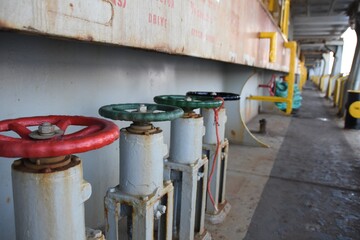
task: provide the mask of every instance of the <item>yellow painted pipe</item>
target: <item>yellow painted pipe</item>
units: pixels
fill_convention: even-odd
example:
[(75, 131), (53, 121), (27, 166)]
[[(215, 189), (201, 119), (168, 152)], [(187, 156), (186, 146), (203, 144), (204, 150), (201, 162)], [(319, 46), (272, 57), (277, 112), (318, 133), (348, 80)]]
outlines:
[(252, 100), (264, 101), (271, 102), (288, 102), (288, 99), (286, 98), (274, 96), (251, 96), (247, 97), (247, 99)]
[(285, 0), (284, 15), (282, 19), (281, 28), (282, 31), (287, 38), (288, 36), (288, 27), (289, 23), (290, 7), (290, 0)]
[(271, 13), (272, 12), (275, 10), (275, 0), (269, 0), (268, 5), (268, 9)]
[(296, 54), (297, 44), (295, 41), (292, 41), (284, 43), (284, 47), (290, 49), (290, 62), (289, 73), (286, 77), (285, 80), (287, 81), (288, 85), (288, 90), (287, 99), (288, 99), (287, 103), (286, 114), (290, 115), (292, 110), (294, 89), (295, 80), (296, 60)]
[(259, 34), (259, 38), (266, 38), (270, 39), (270, 45), (269, 60), (272, 64), (273, 63), (276, 61), (276, 55), (277, 33), (275, 32), (260, 32)]

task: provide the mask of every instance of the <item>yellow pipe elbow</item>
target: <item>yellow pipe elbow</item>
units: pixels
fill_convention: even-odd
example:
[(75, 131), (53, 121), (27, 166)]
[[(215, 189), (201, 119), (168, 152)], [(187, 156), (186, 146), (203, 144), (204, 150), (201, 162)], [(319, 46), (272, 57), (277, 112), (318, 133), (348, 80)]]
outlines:
[(266, 38), (270, 39), (270, 45), (269, 60), (272, 64), (273, 63), (276, 61), (276, 55), (277, 33), (275, 32), (260, 32), (259, 34), (259, 38)]

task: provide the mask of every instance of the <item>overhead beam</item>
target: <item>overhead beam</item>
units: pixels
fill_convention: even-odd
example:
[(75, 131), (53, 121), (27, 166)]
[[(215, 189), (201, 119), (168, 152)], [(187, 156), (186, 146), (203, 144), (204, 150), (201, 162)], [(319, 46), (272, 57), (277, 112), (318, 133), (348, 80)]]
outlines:
[(310, 17), (300, 16), (295, 16), (293, 22), (295, 26), (302, 25), (332, 25), (336, 24), (341, 25), (347, 25), (349, 17), (348, 16), (340, 15), (338, 16), (314, 16)]
[(316, 32), (296, 32), (295, 31), (294, 36), (309, 36), (318, 35), (316, 36), (321, 35), (340, 35), (343, 33), (339, 31), (318, 31)]
[(293, 30), (297, 32), (300, 31), (320, 31), (318, 30), (327, 31), (331, 31), (336, 30), (341, 31), (346, 29), (347, 28), (342, 25), (343, 26), (325, 26), (325, 27), (320, 25), (315, 25), (317, 26), (299, 26)]

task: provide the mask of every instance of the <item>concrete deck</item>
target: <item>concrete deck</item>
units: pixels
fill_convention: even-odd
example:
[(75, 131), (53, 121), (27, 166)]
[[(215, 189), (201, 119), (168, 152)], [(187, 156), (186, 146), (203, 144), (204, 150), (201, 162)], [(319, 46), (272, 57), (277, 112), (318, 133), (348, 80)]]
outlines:
[(231, 212), (223, 223), (218, 225), (207, 224), (208, 230), (212, 233), (213, 239), (244, 239), (253, 240), (289, 239), (293, 240), (300, 239), (360, 239), (360, 130), (343, 130), (343, 121), (339, 121), (336, 117), (336, 111), (328, 100), (324, 99), (314, 88), (308, 86), (303, 92), (303, 105), (299, 112), (291, 117), (261, 114), (249, 124), (249, 129), (258, 130), (258, 120), (264, 117), (267, 121), (267, 134), (257, 136), (270, 145), (270, 149), (230, 145), (227, 186), (227, 199), (232, 206)]

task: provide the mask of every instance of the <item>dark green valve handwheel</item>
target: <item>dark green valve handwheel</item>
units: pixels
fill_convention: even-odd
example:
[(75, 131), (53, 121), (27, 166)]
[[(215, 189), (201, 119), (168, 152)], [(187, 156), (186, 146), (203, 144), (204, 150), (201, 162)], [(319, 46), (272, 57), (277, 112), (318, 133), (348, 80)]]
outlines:
[(166, 121), (170, 121), (177, 118), (181, 117), (184, 113), (182, 109), (177, 107), (166, 105), (157, 104), (137, 103), (129, 103), (125, 104), (113, 104), (104, 106), (99, 109), (99, 113), (101, 116), (115, 120), (120, 120), (138, 122), (147, 122)]
[(216, 108), (221, 106), (222, 102), (221, 100), (216, 100), (212, 97), (196, 96), (174, 95), (160, 95), (153, 98), (156, 103), (170, 105), (180, 107), (184, 109), (184, 111), (188, 111), (199, 108)]
[(217, 98), (215, 97), (220, 97), (224, 99), (224, 101), (235, 101), (240, 99), (240, 95), (238, 94), (226, 92), (214, 92), (196, 91), (191, 91), (186, 93), (187, 96), (203, 96)]

